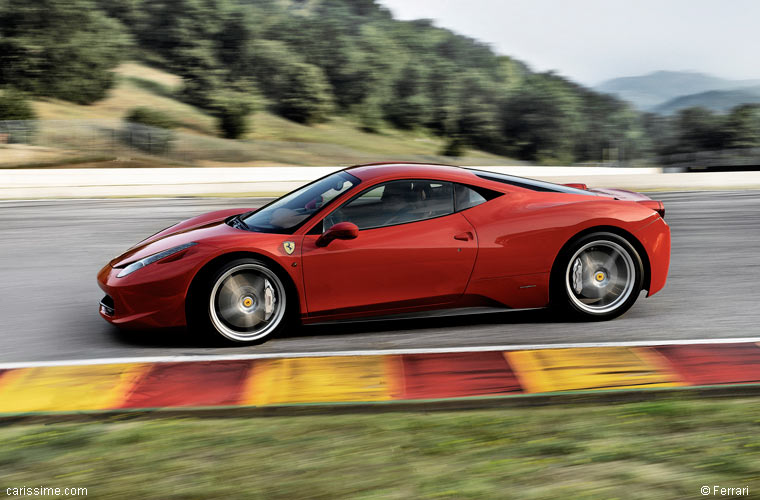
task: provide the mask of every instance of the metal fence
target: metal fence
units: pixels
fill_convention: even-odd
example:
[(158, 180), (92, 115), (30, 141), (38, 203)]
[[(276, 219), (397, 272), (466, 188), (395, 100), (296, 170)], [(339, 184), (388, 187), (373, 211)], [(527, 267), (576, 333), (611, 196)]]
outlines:
[(267, 159), (269, 150), (274, 150), (273, 144), (266, 141), (250, 141), (230, 140), (203, 135), (156, 128), (117, 120), (41, 120), (37, 121), (0, 121), (0, 144), (23, 144), (59, 150), (71, 153), (119, 157), (154, 156), (187, 163), (193, 163), (203, 160), (226, 162), (245, 162)]
[(704, 171), (727, 171), (760, 170), (760, 148), (737, 148), (731, 149), (674, 154), (662, 157), (661, 162), (666, 171), (675, 172)]
[[(153, 156), (189, 164), (207, 161), (236, 163), (260, 161), (264, 162), (306, 164), (315, 156), (329, 158), (330, 164), (357, 163), (389, 159), (383, 154), (371, 155), (343, 149), (340, 145), (287, 142), (288, 157), (283, 159), (283, 141), (265, 141), (231, 140), (204, 135), (158, 128), (116, 120), (40, 120), (36, 121), (0, 121), (0, 147), (4, 144), (23, 144), (47, 148), (60, 152), (62, 157), (76, 155), (119, 157)], [(646, 165), (662, 165), (669, 171), (681, 171), (760, 170), (760, 148), (745, 148), (677, 154), (659, 158), (651, 158), (628, 162), (622, 161), (590, 162), (581, 165), (625, 168)], [(4, 149), (0, 149), (0, 166), (6, 166), (2, 159)], [(411, 158), (418, 161), (425, 158)]]

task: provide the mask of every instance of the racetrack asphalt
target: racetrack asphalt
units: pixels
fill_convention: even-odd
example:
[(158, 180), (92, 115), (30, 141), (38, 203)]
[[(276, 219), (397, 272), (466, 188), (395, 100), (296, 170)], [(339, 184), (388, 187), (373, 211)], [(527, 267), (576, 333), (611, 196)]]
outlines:
[(544, 310), (446, 318), (312, 326), (295, 330), (259, 346), (225, 347), (175, 331), (119, 332), (99, 317), (97, 303), (103, 295), (95, 281), (96, 272), (109, 260), (148, 235), (185, 218), (219, 208), (261, 206), (265, 199), (141, 199), (8, 201), (0, 203), (0, 362), (180, 355), (331, 352), (379, 349), (436, 348), (538, 344), (681, 340), (760, 336), (760, 190), (664, 193), (651, 193), (652, 198), (664, 200), (673, 240), (671, 268), (666, 289), (651, 298), (642, 297), (624, 317), (601, 323), (569, 323), (557, 320)]

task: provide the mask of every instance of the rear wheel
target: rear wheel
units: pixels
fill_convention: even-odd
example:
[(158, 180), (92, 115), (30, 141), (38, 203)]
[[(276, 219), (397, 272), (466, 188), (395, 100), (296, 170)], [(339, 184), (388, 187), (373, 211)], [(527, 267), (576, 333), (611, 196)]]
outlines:
[(227, 340), (235, 342), (256, 343), (261, 342), (281, 331), (290, 318), (288, 298), (286, 288), (278, 273), (265, 263), (255, 259), (238, 259), (224, 265), (213, 274), (206, 287), (206, 292), (200, 296), (195, 306), (205, 310), (204, 314), (198, 311), (201, 320), (210, 331), (215, 332)]
[(559, 306), (576, 318), (588, 320), (605, 320), (617, 317), (626, 312), (636, 301), (641, 291), (643, 282), (643, 267), (641, 259), (637, 251), (624, 237), (611, 233), (594, 233), (578, 239), (561, 255), (555, 268), (552, 286), (553, 304)]

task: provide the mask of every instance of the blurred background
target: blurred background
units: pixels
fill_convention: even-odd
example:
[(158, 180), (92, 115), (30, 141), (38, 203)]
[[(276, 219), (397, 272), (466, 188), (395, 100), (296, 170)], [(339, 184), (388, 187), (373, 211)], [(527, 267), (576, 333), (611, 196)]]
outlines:
[[(0, 0), (0, 167), (75, 165), (90, 166), (217, 165), (339, 165), (391, 159), (454, 162), (464, 164), (604, 164), (608, 166), (671, 165), (679, 169), (695, 163), (754, 168), (760, 143), (760, 80), (731, 80), (696, 72), (660, 71), (636, 77), (609, 79), (597, 84), (582, 84), (555, 71), (536, 71), (517, 54), (506, 55), (492, 45), (438, 26), (434, 20), (400, 20), (383, 2), (369, 0), (105, 0)], [(494, 24), (520, 21), (518, 4), (492, 2), (495, 23), (483, 26), (483, 35), (493, 36)], [(396, 2), (392, 7), (407, 16), (438, 13), (430, 2)], [(440, 8), (441, 16), (455, 17), (467, 9), (463, 2), (450, 2)], [(596, 33), (582, 32), (570, 37), (605, 44)], [(546, 37), (554, 47), (561, 46), (567, 31), (553, 38), (547, 30)], [(586, 54), (579, 52), (566, 65), (572, 70)], [(482, 20), (488, 17), (487, 2), (477, 2)], [(550, 2), (538, 2), (543, 10), (535, 15), (549, 15)]]

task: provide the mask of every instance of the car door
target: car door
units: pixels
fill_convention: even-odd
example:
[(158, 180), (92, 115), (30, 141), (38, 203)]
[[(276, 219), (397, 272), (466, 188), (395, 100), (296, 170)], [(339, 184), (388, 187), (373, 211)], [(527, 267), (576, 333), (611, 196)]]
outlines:
[(317, 247), (316, 242), (322, 231), (305, 235), (302, 248), (302, 262), (308, 312), (309, 316), (352, 314), (370, 311), (383, 312), (399, 312), (417, 307), (453, 302), (463, 294), (472, 271), (477, 253), (477, 243), (474, 229), (463, 215), (454, 212), (452, 183), (428, 180), (404, 180), (384, 183), (370, 188), (348, 201), (324, 218), (317, 227), (327, 229), (337, 222), (352, 222), (359, 227), (358, 237), (351, 240), (335, 240), (325, 247)]

